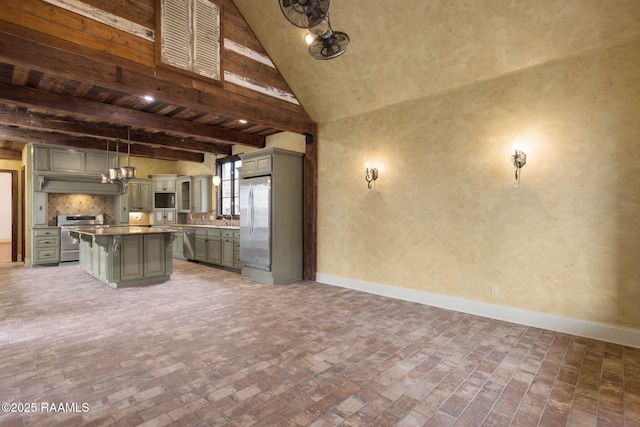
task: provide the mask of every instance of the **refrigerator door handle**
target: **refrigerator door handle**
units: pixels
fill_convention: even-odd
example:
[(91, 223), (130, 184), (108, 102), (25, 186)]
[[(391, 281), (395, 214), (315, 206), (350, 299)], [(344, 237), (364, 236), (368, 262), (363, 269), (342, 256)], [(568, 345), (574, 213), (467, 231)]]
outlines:
[(248, 226), (250, 235), (253, 235), (254, 231), (254, 204), (253, 191), (253, 187), (251, 184), (249, 191), (249, 195), (248, 199), (249, 205), (248, 210), (249, 208), (249, 228)]

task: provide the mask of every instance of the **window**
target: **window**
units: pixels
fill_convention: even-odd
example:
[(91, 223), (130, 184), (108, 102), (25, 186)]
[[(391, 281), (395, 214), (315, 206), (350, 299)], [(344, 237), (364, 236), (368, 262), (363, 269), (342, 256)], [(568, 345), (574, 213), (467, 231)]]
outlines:
[(237, 170), (242, 166), (242, 161), (236, 156), (231, 156), (217, 161), (216, 170), (217, 175), (221, 177), (221, 182), (217, 189), (217, 198), (218, 214), (228, 216), (239, 216), (240, 212), (239, 199), (240, 190), (239, 183), (240, 172)]
[(196, 76), (200, 76), (220, 81), (220, 7), (209, 0), (157, 0), (155, 5), (159, 5), (160, 15), (159, 23), (160, 27), (156, 32), (158, 39), (156, 39), (156, 63), (167, 65), (192, 73)]

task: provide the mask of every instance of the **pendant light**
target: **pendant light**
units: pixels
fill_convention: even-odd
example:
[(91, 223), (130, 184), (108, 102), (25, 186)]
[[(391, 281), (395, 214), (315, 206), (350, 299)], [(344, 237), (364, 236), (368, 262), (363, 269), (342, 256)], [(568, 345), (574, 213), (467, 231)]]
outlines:
[(106, 184), (111, 184), (112, 182), (111, 178), (110, 177), (110, 167), (109, 169), (110, 164), (109, 153), (109, 148), (110, 142), (111, 141), (107, 140), (107, 149), (106, 154), (107, 152), (106, 159), (106, 166), (107, 173), (103, 174), (101, 174), (101, 183)]
[(127, 180), (132, 179), (136, 177), (136, 168), (130, 166), (130, 127), (128, 127), (128, 138), (127, 143), (128, 149), (127, 166), (125, 167), (121, 167), (120, 170), (121, 179), (123, 180)]
[(116, 167), (114, 168), (110, 168), (109, 171), (109, 178), (110, 178), (112, 182), (118, 182), (122, 180), (122, 176), (120, 167), (119, 152), (119, 140), (116, 140)]

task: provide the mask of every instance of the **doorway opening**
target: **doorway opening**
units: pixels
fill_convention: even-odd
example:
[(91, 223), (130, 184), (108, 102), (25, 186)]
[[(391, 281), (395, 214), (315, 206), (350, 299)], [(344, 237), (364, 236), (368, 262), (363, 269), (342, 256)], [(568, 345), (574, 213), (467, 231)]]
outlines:
[(17, 262), (18, 249), (18, 172), (10, 170), (0, 170), (0, 210), (0, 263)]

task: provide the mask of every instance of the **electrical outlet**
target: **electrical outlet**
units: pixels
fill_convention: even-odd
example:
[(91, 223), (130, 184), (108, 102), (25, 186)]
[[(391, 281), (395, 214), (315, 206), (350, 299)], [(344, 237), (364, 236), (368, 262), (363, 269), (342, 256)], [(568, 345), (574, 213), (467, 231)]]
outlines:
[(498, 295), (499, 291), (499, 289), (498, 285), (492, 285), (491, 288), (491, 294), (494, 295)]
[(209, 218), (210, 220), (214, 220), (215, 218), (215, 216), (214, 215), (210, 215)]

